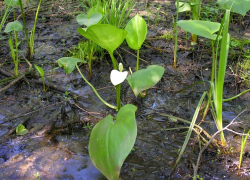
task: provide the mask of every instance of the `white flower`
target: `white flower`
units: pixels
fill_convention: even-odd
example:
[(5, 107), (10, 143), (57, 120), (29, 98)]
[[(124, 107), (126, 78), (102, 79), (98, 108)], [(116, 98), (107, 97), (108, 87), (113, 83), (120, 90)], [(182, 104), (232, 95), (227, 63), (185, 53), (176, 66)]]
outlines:
[(128, 74), (128, 73), (127, 71), (121, 72), (117, 70), (112, 70), (110, 75), (110, 79), (113, 85), (115, 86), (122, 83), (126, 78)]

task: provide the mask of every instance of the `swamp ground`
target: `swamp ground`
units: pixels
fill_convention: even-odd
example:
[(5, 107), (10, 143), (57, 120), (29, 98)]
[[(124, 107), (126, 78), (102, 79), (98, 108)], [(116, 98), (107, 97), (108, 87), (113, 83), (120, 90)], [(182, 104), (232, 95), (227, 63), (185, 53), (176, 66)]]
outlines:
[[(44, 93), (39, 75), (34, 71), (5, 91), (0, 93), (0, 179), (35, 179), (35, 173), (42, 179), (82, 179), (86, 180), (105, 179), (103, 175), (94, 167), (88, 156), (88, 142), (91, 128), (106, 115), (111, 114), (115, 116), (116, 112), (104, 106), (76, 71), (67, 76), (62, 68), (58, 68), (56, 61), (75, 49), (79, 42), (85, 40), (77, 31), (78, 25), (75, 17), (81, 9), (78, 1), (56, 1), (50, 0), (42, 4), (38, 18), (38, 22), (35, 37), (35, 55), (30, 63), (40, 65), (45, 71), (46, 81), (51, 87)], [(149, 180), (164, 179), (191, 179), (193, 172), (192, 163), (196, 163), (197, 157), (200, 150), (197, 138), (194, 133), (182, 158), (172, 176), (169, 176), (185, 138), (186, 129), (181, 128), (190, 126), (176, 119), (163, 116), (158, 113), (164, 113), (191, 121), (194, 111), (203, 92), (209, 89), (208, 84), (200, 84), (184, 91), (180, 90), (198, 81), (206, 81), (210, 79), (211, 65), (211, 49), (207, 40), (200, 38), (197, 44), (192, 47), (189, 35), (179, 28), (177, 68), (173, 67), (173, 54), (174, 40), (172, 27), (176, 9), (173, 1), (167, 0), (163, 1), (149, 1), (146, 7), (145, 1), (137, 1), (130, 17), (137, 13), (145, 19), (148, 25), (148, 33), (146, 41), (140, 52), (140, 57), (145, 61), (140, 61), (141, 69), (150, 64), (156, 64), (165, 67), (165, 72), (160, 82), (153, 88), (149, 90), (149, 95), (145, 98), (135, 98), (127, 83), (122, 84), (122, 104), (132, 103), (138, 107), (136, 114), (138, 134), (134, 148), (126, 159), (121, 171), (121, 179)], [(202, 162), (198, 172), (199, 176), (205, 179), (250, 179), (250, 147), (248, 142), (246, 146), (241, 170), (237, 170), (241, 141), (241, 137), (226, 131), (228, 147), (220, 152), (214, 147), (208, 148), (203, 154)], [(237, 46), (232, 46), (230, 51), (226, 76), (224, 94), (225, 98), (231, 97), (248, 88), (248, 85), (239, 74), (242, 69), (239, 64), (245, 60), (243, 53), (249, 51), (250, 45), (245, 44), (241, 49)], [(110, 83), (109, 74), (112, 69), (111, 60), (106, 52), (102, 59), (96, 54), (93, 66), (91, 83), (95, 86), (102, 97), (110, 103), (115, 103), (115, 91)], [(248, 93), (232, 101), (223, 103), (223, 116), (225, 125), (229, 123), (243, 110), (250, 108), (250, 97)], [(230, 28), (230, 35), (236, 39), (244, 38), (250, 41), (249, 18), (249, 11), (246, 16), (239, 20), (234, 15)], [(0, 61), (1, 69), (13, 71), (13, 66), (8, 45), (8, 36), (1, 32)], [(115, 55), (118, 61), (124, 63), (124, 68), (135, 67), (136, 60), (135, 53), (124, 43), (117, 51)], [(241, 133), (248, 130), (250, 126), (250, 114), (248, 110), (237, 119), (243, 123), (231, 128), (236, 131)], [(197, 120), (206, 131), (213, 135), (217, 130), (212, 116), (209, 112), (204, 121)], [(37, 7), (38, 1), (31, 1), (28, 5), (26, 14), (28, 29), (32, 29), (35, 12), (33, 7)], [(30, 131), (22, 136), (16, 136), (15, 129), (20, 122)], [(24, 33), (20, 32), (19, 37), (22, 41), (20, 49), (25, 57), (26, 47)], [(20, 71), (25, 73), (29, 67), (21, 55)], [(190, 18), (187, 13), (181, 13), (179, 19), (186, 19)], [(0, 73), (1, 81), (9, 76), (4, 71)], [(83, 65), (81, 68), (87, 77), (88, 71), (87, 66)], [(220, 22), (220, 13), (214, 17), (211, 13), (207, 15), (216, 18)], [(163, 130), (168, 128), (178, 128), (175, 130)], [(1, 84), (2, 89), (9, 83)], [(204, 1), (205, 5), (209, 6), (209, 1)], [(9, 21), (13, 18), (10, 14)]]

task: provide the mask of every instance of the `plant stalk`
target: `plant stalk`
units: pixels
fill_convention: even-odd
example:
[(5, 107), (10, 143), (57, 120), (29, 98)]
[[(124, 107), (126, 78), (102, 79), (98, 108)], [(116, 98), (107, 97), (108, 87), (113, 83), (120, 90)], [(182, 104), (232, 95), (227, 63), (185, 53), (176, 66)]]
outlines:
[[(88, 63), (89, 67), (89, 74), (88, 79), (92, 78), (91, 77), (92, 69), (92, 64), (91, 66), (92, 62), (93, 51), (95, 43), (93, 41), (92, 43), (91, 50), (89, 55), (89, 59)], [(90, 45), (90, 42), (89, 43)]]
[(92, 89), (96, 95), (100, 100), (102, 102), (107, 106), (113, 109), (119, 110), (118, 109), (117, 107), (110, 104), (101, 98), (97, 91), (96, 90), (88, 80), (84, 77), (79, 68), (77, 64), (76, 67), (81, 76), (84, 80)]
[(178, 21), (179, 6), (179, 0), (177, 0), (177, 8), (176, 15), (175, 30), (175, 40), (174, 55), (174, 68), (176, 68), (177, 54), (177, 47), (178, 33), (178, 29), (177, 31), (178, 26), (176, 22)]
[(139, 48), (137, 51), (137, 58), (136, 71), (140, 70), (139, 69)]
[(17, 33), (18, 32), (14, 31), (15, 37), (15, 42), (16, 50), (16, 54), (14, 62), (15, 66), (14, 68), (14, 72), (15, 76), (18, 76), (18, 61), (19, 63), (18, 54), (18, 40)]
[(34, 25), (32, 31), (31, 30), (30, 41), (30, 60), (32, 58), (34, 50), (34, 38), (35, 32), (37, 21), (38, 15), (42, 0), (40, 0), (39, 4), (37, 8), (35, 19)]
[(26, 38), (28, 47), (30, 50), (30, 45), (28, 35), (27, 28), (26, 24), (24, 10), (23, 12), (22, 0), (19, 0), (20, 7), (22, 15), (24, 27), (25, 33)]

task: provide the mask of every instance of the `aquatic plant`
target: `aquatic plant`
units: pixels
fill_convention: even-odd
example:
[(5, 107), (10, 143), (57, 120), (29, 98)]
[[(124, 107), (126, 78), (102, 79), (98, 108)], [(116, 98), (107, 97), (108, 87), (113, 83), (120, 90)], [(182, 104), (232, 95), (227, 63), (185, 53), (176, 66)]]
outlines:
[[(31, 31), (30, 39), (29, 43), (30, 51), (30, 58), (31, 60), (34, 52), (34, 38), (35, 32), (37, 21), (39, 11), (42, 1), (43, 0), (40, 0), (38, 5), (35, 17), (35, 19), (33, 27)], [(26, 27), (25, 25), (25, 29), (27, 29)], [(23, 11), (22, 14), (24, 14)]]
[[(23, 27), (21, 23), (19, 21), (15, 21), (13, 22), (9, 22), (6, 26), (5, 30), (4, 31), (5, 33), (9, 33), (9, 44), (11, 51), (11, 55), (14, 62), (15, 67), (14, 68), (14, 72), (15, 76), (18, 76), (18, 65), (19, 61), (18, 52), (18, 46), (19, 44), (17, 32), (22, 31)], [(14, 47), (11, 34), (12, 30), (14, 33), (15, 45), (15, 49)]]
[[(192, 13), (192, 20), (199, 20), (201, 7), (202, 0), (190, 0), (190, 2), (182, 2), (176, 1), (175, 6), (176, 4), (177, 9), (177, 13), (189, 11), (193, 12)], [(197, 42), (197, 34), (195, 34), (191, 33), (191, 38), (193, 42)], [(177, 19), (176, 21), (178, 21), (178, 18)], [(178, 17), (178, 13), (177, 16)]]
[(25, 127), (24, 125), (20, 124), (16, 127), (16, 134), (19, 135), (23, 135), (28, 133), (28, 131)]
[[(102, 18), (102, 13), (98, 7), (99, 4), (97, 4), (97, 5), (91, 8), (87, 14), (79, 14), (77, 17), (77, 21), (80, 25), (84, 25), (87, 27), (85, 28), (81, 28), (86, 31), (89, 26), (96, 24), (100, 22)], [(90, 79), (91, 77), (92, 65), (91, 67), (93, 53), (95, 45), (95, 43), (90, 40), (88, 40), (88, 47), (92, 47), (90, 48), (88, 48), (88, 58), (89, 74), (88, 78)]]
[(136, 70), (139, 70), (139, 51), (142, 45), (146, 38), (147, 32), (147, 25), (145, 21), (142, 17), (137, 14), (137, 15), (132, 18), (127, 24), (125, 28), (125, 29), (128, 33), (126, 37), (126, 40), (130, 48), (131, 48), (137, 51), (137, 57)]
[(137, 129), (135, 117), (136, 106), (129, 104), (122, 107), (119, 111), (116, 117), (116, 121), (115, 124), (113, 118), (110, 114), (102, 120), (97, 124), (96, 124), (91, 133), (89, 145), (89, 153), (91, 160), (97, 169), (101, 171), (109, 180), (119, 180), (120, 170), (125, 159), (129, 154), (134, 145), (136, 139), (137, 133)]
[(238, 167), (240, 170), (242, 161), (243, 153), (245, 148), (246, 142), (250, 132), (250, 130), (249, 130), (246, 135), (244, 139), (244, 137), (242, 134), (241, 147), (240, 155)]
[[(57, 60), (60, 67), (63, 67), (66, 73), (71, 73), (76, 67), (81, 76), (87, 84), (91, 87), (98, 98), (106, 105), (111, 108), (118, 110), (115, 124), (111, 115), (109, 115), (95, 125), (90, 136), (89, 149), (90, 158), (95, 166), (109, 179), (119, 179), (120, 170), (122, 165), (132, 148), (135, 142), (137, 131), (135, 117), (135, 112), (137, 108), (134, 105), (128, 104), (121, 107), (120, 100), (121, 83), (126, 79), (129, 83), (135, 95), (136, 96), (144, 90), (152, 87), (160, 80), (164, 73), (164, 68), (157, 65), (148, 66), (147, 69), (139, 69), (139, 63), (137, 66), (138, 71), (127, 77), (128, 73), (127, 71), (123, 72), (123, 66), (121, 63), (117, 67), (117, 62), (113, 54), (113, 53), (121, 44), (124, 40), (127, 34), (128, 34), (126, 30), (121, 29), (109, 24), (97, 24), (89, 26), (87, 29), (78, 28), (79, 33), (86, 38), (109, 52), (114, 69), (110, 72), (110, 79), (112, 83), (116, 88), (116, 94), (117, 106), (112, 105), (103, 100), (92, 85), (83, 75), (78, 67), (77, 63), (87, 63), (84, 60), (70, 57), (64, 57)], [(128, 27), (131, 34), (128, 41), (134, 49), (139, 50), (146, 36), (146, 31), (145, 29), (146, 23), (143, 23), (142, 35), (135, 29)], [(139, 16), (130, 22), (139, 28), (142, 21)]]
[(91, 0), (90, 2), (90, 6), (93, 7), (97, 5), (99, 6), (98, 9), (102, 9), (103, 13), (103, 20), (102, 20), (104, 24), (108, 24), (113, 25), (119, 28), (124, 28), (127, 20), (135, 3), (135, 0)]
[[(113, 64), (113, 68), (118, 71), (116, 59), (113, 54), (114, 50), (116, 50), (121, 44), (124, 40), (127, 34), (126, 30), (121, 29), (109, 24), (96, 24), (91, 26), (85, 31), (81, 28), (78, 28), (78, 32), (83, 36), (88, 39), (92, 40), (93, 42), (109, 52)], [(117, 107), (119, 111), (121, 106), (120, 101), (120, 96), (121, 86), (120, 84), (116, 86), (117, 103)]]
[(34, 65), (35, 68), (38, 72), (42, 79), (43, 85), (43, 90), (46, 91), (45, 87), (45, 83), (44, 70), (40, 67), (36, 65)]

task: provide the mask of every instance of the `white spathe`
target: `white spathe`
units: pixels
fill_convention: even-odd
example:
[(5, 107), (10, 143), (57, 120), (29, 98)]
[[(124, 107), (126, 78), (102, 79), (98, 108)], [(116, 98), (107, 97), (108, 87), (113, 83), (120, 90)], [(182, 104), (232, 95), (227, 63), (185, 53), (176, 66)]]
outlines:
[(110, 75), (110, 79), (113, 85), (115, 86), (122, 83), (126, 78), (128, 74), (128, 73), (127, 71), (121, 72), (117, 70), (112, 70)]

